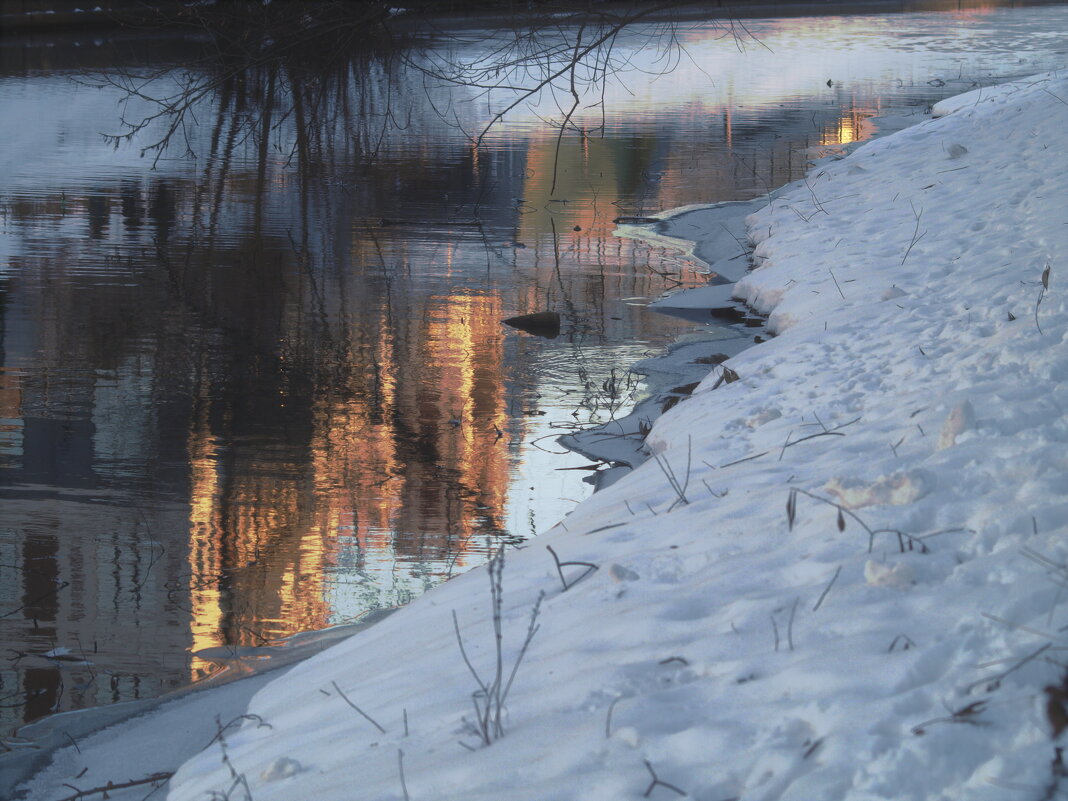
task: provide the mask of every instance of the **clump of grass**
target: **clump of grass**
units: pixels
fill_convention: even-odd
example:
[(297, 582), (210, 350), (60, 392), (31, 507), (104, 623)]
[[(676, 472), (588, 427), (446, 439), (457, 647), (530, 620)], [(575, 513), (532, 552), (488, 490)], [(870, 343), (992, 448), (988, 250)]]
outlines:
[(654, 460), (664, 474), (676, 496), (676, 500), (669, 506), (668, 511), (672, 511), (679, 504), (685, 505), (689, 503), (686, 493), (690, 478), (692, 455), (692, 438), (688, 436), (686, 471), (681, 480), (677, 475), (665, 456), (654, 454)]
[(979, 700), (954, 710), (947, 707), (948, 715), (926, 721), (913, 727), (911, 731), (915, 735), (920, 736), (926, 733), (926, 728), (935, 723), (949, 723), (975, 725), (985, 725), (977, 716), (985, 709), (987, 702), (984, 700)]
[(537, 622), (544, 593), (540, 593), (532, 609), (527, 631), (510, 671), (506, 674), (503, 646), (503, 623), (502, 614), (503, 592), (503, 572), (505, 564), (505, 555), (503, 546), (490, 560), (488, 564), (492, 617), (494, 658), (494, 665), (491, 678), (485, 680), (474, 666), (467, 652), (461, 632), (456, 611), (452, 613), (456, 637), (463, 660), (476, 683), (478, 689), (471, 695), (475, 716), (469, 724), (484, 746), (488, 746), (504, 735), (504, 714), (506, 701), (517, 673), (532, 640), (540, 627)]
[(872, 528), (855, 512), (832, 500), (799, 488), (791, 488), (787, 499), (786, 510), (789, 531), (792, 531), (796, 520), (798, 495), (802, 495), (837, 509), (836, 524), (839, 531), (843, 532), (847, 525), (847, 517), (857, 523), (868, 535), (868, 553), (872, 552), (875, 539), (879, 534), (890, 534), (896, 536), (900, 553), (916, 550), (926, 555), (931, 550), (924, 540), (944, 534), (972, 530), (960, 527), (939, 530), (922, 535), (914, 535), (899, 529), (891, 528)]

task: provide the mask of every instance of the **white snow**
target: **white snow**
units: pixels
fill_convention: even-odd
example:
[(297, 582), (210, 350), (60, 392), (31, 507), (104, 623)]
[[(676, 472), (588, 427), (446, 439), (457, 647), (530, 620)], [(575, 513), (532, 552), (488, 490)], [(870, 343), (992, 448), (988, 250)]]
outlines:
[[(508, 555), (503, 575), (504, 677), (508, 677), (540, 593), (538, 628), (506, 698), (502, 737), (484, 747), (471, 732), (473, 679), (458, 649), (453, 613), (471, 661), (484, 678), (495, 665), (487, 571), (479, 568), (426, 594), (395, 615), (287, 671), (252, 697), (247, 717), (183, 764), (169, 786), (169, 801), (333, 799), (605, 799), (686, 797), (706, 801), (1053, 798), (1053, 783), (1068, 793), (1050, 723), (1064, 717), (1066, 600), (1061, 585), (1068, 577), (1068, 314), (1064, 289), (1068, 227), (1068, 75), (1049, 74), (944, 106), (942, 116), (865, 145), (844, 159), (823, 164), (746, 221), (759, 267), (737, 283), (733, 293), (767, 315), (776, 338), (735, 355), (654, 424), (646, 442), (655, 457), (582, 504), (558, 526)], [(103, 749), (64, 750), (29, 790), (33, 799), (59, 798), (83, 766), (121, 781), (157, 769), (126, 756), (122, 728)], [(600, 566), (565, 591), (547, 545), (563, 560)], [(171, 731), (160, 727), (136, 736), (165, 748)], [(569, 583), (589, 568), (564, 566)], [(724, 366), (740, 379), (723, 383)]]

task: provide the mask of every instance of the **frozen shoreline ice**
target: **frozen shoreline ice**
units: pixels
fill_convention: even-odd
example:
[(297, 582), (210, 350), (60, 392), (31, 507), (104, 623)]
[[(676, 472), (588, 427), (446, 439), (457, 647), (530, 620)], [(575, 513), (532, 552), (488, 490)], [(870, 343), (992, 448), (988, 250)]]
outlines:
[[(467, 728), (475, 685), (456, 644), (454, 611), (471, 661), (485, 675), (495, 659), (486, 571), (478, 568), (428, 593), (381, 623), (289, 670), (252, 698), (248, 719), (215, 742), (181, 767), (168, 790), (171, 801), (243, 796), (242, 778), (255, 799), (609, 799), (677, 796), (661, 780), (702, 801), (794, 799), (1000, 799), (1023, 788), (1035, 799), (1068, 787), (1056, 750), (1068, 690), (1061, 634), (1068, 612), (1060, 584), (1067, 576), (1068, 315), (1064, 287), (1068, 197), (1068, 78), (1052, 74), (1012, 85), (822, 165), (747, 220), (760, 267), (736, 284), (736, 295), (766, 314), (779, 336), (728, 361), (739, 380), (720, 384), (721, 366), (653, 426), (647, 442), (656, 457), (576, 508), (563, 522), (506, 558), (502, 628), (506, 665), (511, 665), (541, 593), (540, 625), (508, 697), (503, 738), (482, 748)], [(596, 563), (598, 570), (564, 591), (546, 545), (566, 561)], [(64, 748), (57, 772), (40, 774), (38, 787), (74, 775), (91, 755)], [(91, 775), (135, 774), (142, 766), (98, 750)], [(385, 732), (349, 708), (347, 697)]]

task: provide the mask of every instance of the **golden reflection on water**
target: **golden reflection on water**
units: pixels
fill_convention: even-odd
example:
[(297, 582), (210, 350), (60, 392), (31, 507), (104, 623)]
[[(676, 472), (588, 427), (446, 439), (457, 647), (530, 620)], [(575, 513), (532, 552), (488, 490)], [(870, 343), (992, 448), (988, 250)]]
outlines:
[[(462, 568), (481, 535), (503, 529), (510, 483), (509, 443), (523, 435), (506, 407), (505, 388), (512, 366), (506, 363), (501, 318), (569, 298), (559, 281), (560, 262), (589, 256), (588, 248), (601, 248), (619, 210), (609, 199), (649, 194), (650, 212), (685, 201), (696, 179), (725, 194), (735, 185), (732, 111), (728, 105), (721, 113), (725, 148), (712, 155), (686, 141), (674, 147), (704, 161), (699, 172), (677, 158), (656, 175), (657, 137), (603, 138), (588, 132), (559, 141), (553, 131), (542, 130), (527, 140), (515, 239), (532, 247), (534, 281), (513, 289), (507, 305), (498, 290), (430, 294), (398, 322), (389, 301), (370, 304), (362, 297), (360, 318), (344, 329), (337, 351), (348, 356), (313, 390), (307, 451), (265, 467), (221, 447), (219, 423), (212, 425), (210, 385), (202, 382), (189, 428), (190, 496), (188, 567), (191, 651), (227, 645), (266, 645), (299, 631), (321, 628), (363, 612), (373, 591), (352, 598), (352, 588), (337, 584), (340, 564), (368, 576), (405, 570), (433, 583)], [(427, 254), (410, 251), (403, 236), (381, 241), (355, 226), (350, 232), (353, 264), (384, 259), (406, 266)], [(843, 145), (873, 135), (865, 121), (880, 109), (852, 104), (821, 128), (818, 145)], [(369, 285), (349, 276), (334, 288), (331, 314), (344, 317), (344, 299), (367, 295)], [(447, 238), (431, 261), (447, 279), (462, 257), (456, 240)], [(778, 166), (771, 160), (768, 179), (781, 183), (804, 165), (786, 153)], [(407, 600), (404, 579), (371, 602), (387, 605)], [(651, 272), (638, 271), (628, 294), (651, 291)], [(306, 320), (289, 312), (286, 338), (295, 343)], [(196, 679), (214, 670), (211, 661), (193, 658), (189, 677)], [(707, 120), (710, 112), (697, 102), (683, 110), (683, 119)], [(471, 171), (480, 174), (478, 150), (472, 150)], [(283, 385), (278, 403), (290, 403)]]
[(20, 421), (22, 396), (18, 374), (13, 371), (0, 367), (0, 452), (17, 450), (21, 429)]
[[(213, 437), (208, 426), (206, 405), (202, 405), (199, 413), (191, 426), (188, 441), (190, 472), (190, 528), (188, 562), (190, 577), (190, 617), (191, 649), (193, 653), (222, 644), (222, 594), (218, 586), (222, 564), (219, 536), (222, 530), (217, 500), (220, 496), (219, 481)], [(196, 680), (210, 671), (211, 665), (194, 656), (191, 661), (191, 679)]]
[(905, 12), (915, 12), (938, 11), (957, 18), (966, 18), (980, 16), (996, 12), (1005, 8), (1005, 4), (990, 0), (918, 0), (914, 2), (902, 3)]
[(519, 220), (519, 239), (530, 243), (542, 236), (570, 232), (576, 224), (584, 230), (606, 227), (614, 217), (622, 213), (610, 202), (618, 197), (630, 197), (641, 192), (648, 179), (657, 142), (653, 137), (623, 139), (602, 137), (587, 132), (558, 141), (552, 131), (543, 131), (531, 137), (527, 151), (527, 169), (522, 188), (523, 208)]
[[(498, 530), (504, 516), (509, 484), (509, 453), (503, 431), (509, 428), (503, 383), (509, 372), (504, 362), (503, 305), (499, 294), (465, 292), (427, 297), (422, 315), (414, 315), (406, 336), (396, 337), (384, 306), (365, 327), (379, 332), (363, 364), (343, 372), (343, 385), (316, 397), (307, 462), (263, 471), (249, 465), (225, 479), (217, 435), (209, 425), (207, 397), (192, 421), (188, 444), (191, 466), (189, 552), (192, 651), (224, 645), (263, 645), (300, 631), (322, 628), (355, 609), (333, 608), (329, 582), (342, 549), (354, 549), (361, 564), (392, 561), (414, 567), (425, 560), (438, 564), (425, 575), (437, 581), (464, 565), (466, 553), (479, 533)], [(194, 658), (190, 671), (194, 679), (210, 671), (211, 662)], [(368, 369), (379, 375), (374, 394), (365, 392)], [(348, 350), (360, 353), (360, 342), (351, 342)]]
[(877, 102), (871, 106), (865, 107), (859, 107), (854, 103), (843, 109), (837, 121), (824, 127), (819, 140), (820, 146), (829, 146), (844, 145), (856, 142), (866, 141), (875, 135), (875, 127), (867, 121), (882, 114), (881, 103)]

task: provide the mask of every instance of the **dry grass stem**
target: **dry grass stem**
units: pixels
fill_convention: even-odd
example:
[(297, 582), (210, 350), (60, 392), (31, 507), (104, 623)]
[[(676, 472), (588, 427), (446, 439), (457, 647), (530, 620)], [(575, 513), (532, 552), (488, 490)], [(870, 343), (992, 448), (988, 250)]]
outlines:
[(158, 772), (140, 779), (117, 783), (109, 781), (106, 785), (83, 790), (78, 790), (72, 785), (64, 783), (65, 786), (77, 791), (73, 795), (67, 796), (57, 801), (77, 801), (95, 795), (100, 795), (105, 799), (109, 798), (109, 793), (119, 790), (151, 784), (157, 787), (172, 777), (174, 772)]
[[(568, 590), (580, 581), (599, 569), (598, 565), (592, 563), (581, 561), (573, 561), (561, 562), (554, 549), (550, 546), (545, 546), (553, 558), (565, 593)], [(582, 566), (587, 568), (582, 574), (569, 583), (564, 576), (562, 568), (566, 566)]]
[(335, 681), (331, 681), (332, 685), (340, 696), (347, 704), (368, 721), (378, 729), (381, 733), (385, 734), (386, 730), (382, 726), (348, 698)]
[(509, 674), (505, 676), (503, 648), (503, 572), (505, 560), (505, 552), (503, 546), (490, 560), (487, 567), (490, 585), (494, 656), (494, 667), (492, 677), (489, 681), (483, 679), (469, 658), (460, 629), (456, 611), (452, 613), (455, 633), (462, 658), (478, 688), (471, 696), (476, 718), (471, 725), (485, 747), (504, 735), (503, 715), (508, 694), (531, 642), (540, 627), (537, 622), (545, 592), (540, 593), (532, 609), (527, 631)]
[(840, 564), (836, 569), (831, 579), (822, 592), (812, 610), (814, 612), (818, 610), (832, 587), (838, 578), (842, 569)]
[(647, 759), (643, 761), (651, 776), (651, 782), (643, 794), (643, 797), (648, 798), (651, 794), (655, 787), (660, 786), (672, 791), (681, 796), (687, 796), (686, 792), (674, 785), (664, 781), (659, 778), (652, 765)]

